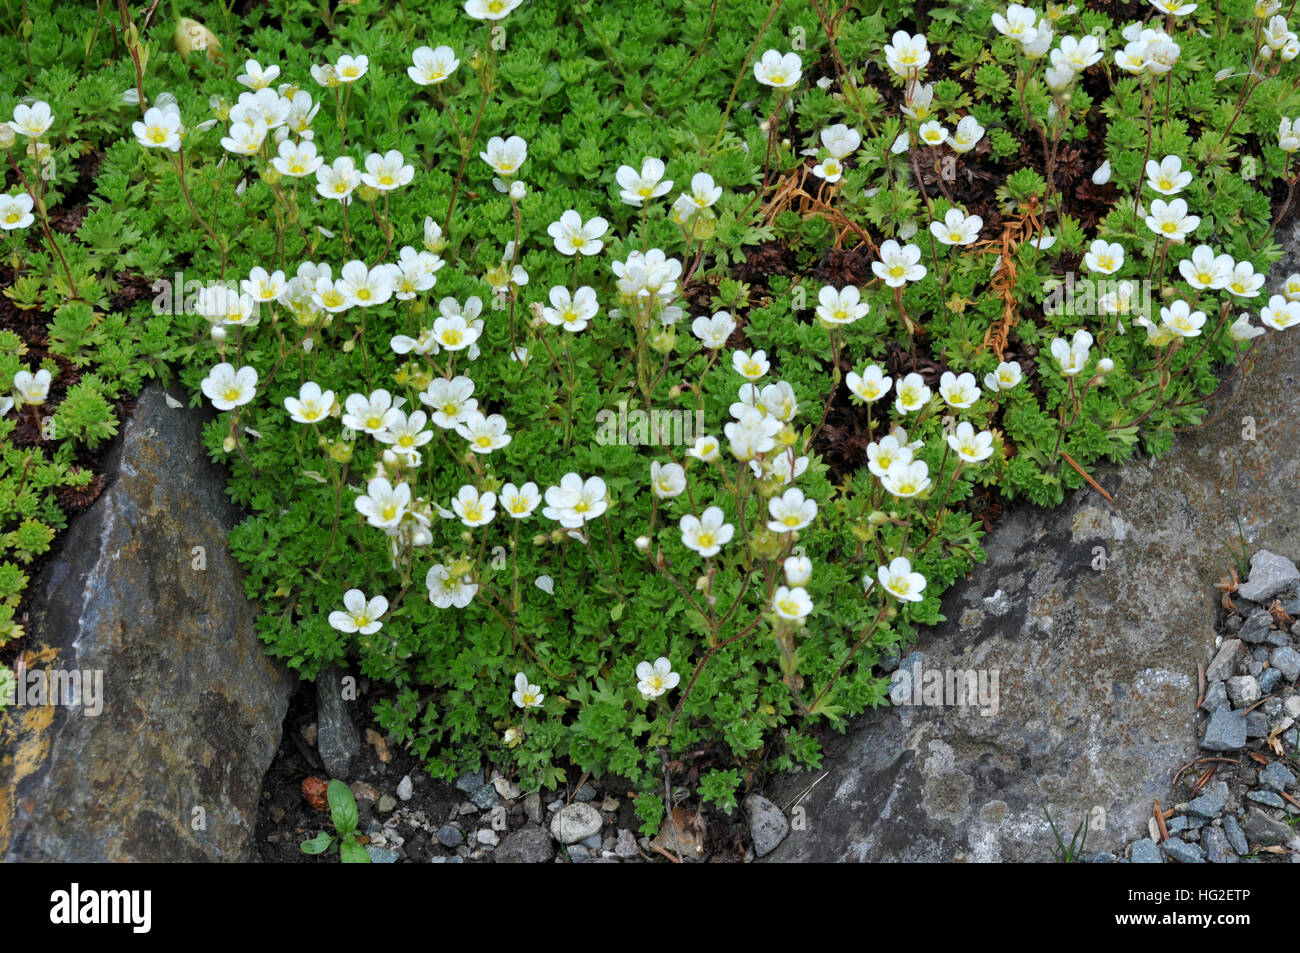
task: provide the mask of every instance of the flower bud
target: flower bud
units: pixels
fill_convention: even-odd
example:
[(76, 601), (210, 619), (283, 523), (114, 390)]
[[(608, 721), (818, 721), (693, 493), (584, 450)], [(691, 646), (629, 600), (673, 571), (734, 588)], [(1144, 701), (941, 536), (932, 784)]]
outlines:
[(509, 190), (509, 195), (512, 200), (516, 202), (520, 201), (527, 195), (527, 188), (524, 182), (517, 180), (511, 183)]
[(186, 60), (193, 51), (206, 51), (208, 58), (213, 61), (219, 61), (222, 57), (221, 44), (216, 35), (203, 24), (191, 18), (183, 17), (178, 19), (173, 36), (173, 41), (178, 53)]
[(222, 325), (219, 324), (211, 326), (210, 333), (211, 338), (214, 342), (221, 343), (225, 341), (227, 336), (226, 328)]
[(227, 436), (224, 440), (222, 445), (224, 452), (229, 453), (233, 451), (236, 447), (236, 442), (234, 436)]
[(638, 551), (644, 554), (648, 552), (651, 542), (648, 536), (643, 535), (636, 538), (635, 545)]

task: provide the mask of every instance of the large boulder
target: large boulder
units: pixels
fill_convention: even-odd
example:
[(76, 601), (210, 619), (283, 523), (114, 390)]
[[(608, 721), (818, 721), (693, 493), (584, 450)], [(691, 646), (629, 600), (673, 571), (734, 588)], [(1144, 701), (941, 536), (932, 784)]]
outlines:
[[(239, 570), (229, 553), (225, 535), (239, 517), (224, 495), (225, 475), (206, 460), (201, 438), (204, 415), (169, 403), (165, 390), (153, 384), (144, 390), (105, 466), (114, 481), (90, 509), (73, 520), (56, 554), (35, 579), (27, 645), (40, 652), (31, 667), (92, 674), (76, 706), (16, 705), (7, 710), (0, 760), (0, 855), (10, 861), (237, 861), (250, 859), (261, 780), (277, 747), (293, 679), (265, 656), (253, 628), (254, 608), (244, 599)], [(102, 673), (102, 693), (95, 697), (93, 673)]]
[[(1145, 833), (1155, 798), (1166, 795), (1172, 775), (1194, 755), (1197, 665), (1211, 659), (1216, 585), (1234, 566), (1231, 551), (1268, 549), (1294, 558), (1300, 546), (1300, 329), (1260, 338), (1244, 369), (1209, 406), (1222, 417), (1177, 438), (1169, 454), (1094, 472), (1116, 501), (1111, 505), (1091, 488), (1080, 489), (1055, 510), (1015, 507), (985, 541), (987, 560), (943, 597), (946, 623), (922, 633), (915, 648), (924, 657), (903, 660), (908, 672), (967, 670), (998, 675), (997, 708), (900, 706), (875, 711), (857, 720), (827, 759), (824, 772), (786, 776), (770, 785), (769, 797), (796, 815), (791, 833), (769, 861), (1049, 860), (1054, 840), (1043, 811), (1046, 807), (1066, 842), (1086, 815), (1090, 820), (1088, 851), (1115, 849)], [(1300, 267), (1296, 233), (1268, 286)]]

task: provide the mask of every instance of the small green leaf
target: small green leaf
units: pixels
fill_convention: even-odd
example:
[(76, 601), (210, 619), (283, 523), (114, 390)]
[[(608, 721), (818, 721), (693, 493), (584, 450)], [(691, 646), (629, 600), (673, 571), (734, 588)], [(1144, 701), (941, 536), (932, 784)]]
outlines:
[(303, 853), (311, 855), (317, 855), (323, 853), (333, 845), (334, 841), (334, 837), (327, 832), (322, 831), (316, 837), (301, 844), (301, 849)]
[(336, 830), (341, 835), (346, 835), (356, 830), (358, 823), (358, 813), (356, 803), (351, 791), (343, 782), (335, 779), (329, 782), (327, 796), (331, 811), (332, 820)]

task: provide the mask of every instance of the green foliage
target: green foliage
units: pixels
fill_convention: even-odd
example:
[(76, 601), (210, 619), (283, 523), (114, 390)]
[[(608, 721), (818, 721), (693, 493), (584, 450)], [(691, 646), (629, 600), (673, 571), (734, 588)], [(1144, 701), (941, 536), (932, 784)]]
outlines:
[[(229, 495), (247, 514), (230, 538), (268, 650), (306, 677), (344, 663), (390, 688), (374, 713), (383, 729), (443, 778), (488, 759), (510, 766), (530, 787), (559, 784), (568, 766), (629, 778), (646, 833), (663, 822), (664, 763), (709, 750), (717, 763), (699, 773), (698, 796), (728, 812), (754, 770), (821, 763), (813, 725), (835, 724), (888, 700), (875, 663), (939, 620), (941, 593), (982, 559), (982, 523), (967, 509), (983, 493), (1053, 506), (1085, 482), (1078, 469), (1167, 449), (1175, 431), (1209, 420), (1203, 402), (1251, 344), (1230, 330), (1235, 309), (1271, 300), (1189, 282), (1182, 267), (1201, 242), (1263, 273), (1275, 259), (1272, 198), (1295, 187), (1295, 164), (1277, 137), (1279, 119), (1300, 113), (1290, 61), (1256, 61), (1254, 14), (1241, 3), (1197, 7), (1170, 72), (1129, 76), (1115, 62), (1124, 27), (1103, 10), (1052, 11), (1057, 36), (1104, 35), (1104, 63), (1066, 81), (992, 26), (987, 3), (852, 7), (827, 31), (812, 7), (742, 0), (718, 24), (710, 5), (677, 0), (654, 6), (527, 0), (494, 31), (453, 4), (276, 2), (235, 17), (227, 5), (198, 2), (189, 13), (216, 31), (227, 56), (179, 55), (162, 13), (146, 29), (145, 99), (175, 98), (184, 152), (143, 147), (131, 131), (142, 110), (121, 96), (137, 77), (117, 30), (88, 7), (64, 13), (61, 29), (0, 36), (10, 68), (0, 80), (0, 113), (31, 97), (53, 104), (48, 159), (13, 153), (48, 209), (67, 212), (50, 242), (42, 223), (11, 233), (9, 301), (47, 325), (43, 341), (0, 331), (0, 384), (44, 366), (56, 379), (43, 405), (13, 408), (0, 425), (0, 635), (11, 639), (28, 567), (66, 522), (57, 491), (84, 488), (92, 475), (78, 459), (117, 433), (115, 401), (174, 371), (198, 404), (218, 363), (257, 371), (254, 391), (204, 429), (205, 452), (230, 467)], [(398, 150), (414, 175), (391, 192), (363, 185), (346, 206), (271, 166), (275, 136), (245, 156), (224, 147), (247, 58), (271, 65), (318, 109), (288, 139), (309, 141), (326, 161)], [(294, 282), (301, 266), (413, 262), (423, 254), (437, 281), (377, 304), (327, 311), (305, 278), (246, 318), (197, 314), (191, 285), (236, 284), (260, 268)], [(433, 413), (431, 382), (468, 376), (479, 410), (503, 417), (509, 442), (482, 453), (453, 427), (426, 421), (418, 457), (402, 453), (391, 428), (342, 426), (345, 405), (384, 390), (407, 412)], [(500, 498), (506, 484), (558, 487), (568, 473), (603, 481), (585, 505), (600, 516), (565, 527), (542, 512), (514, 520)], [(1160, 195), (1147, 184), (1145, 161), (1173, 155), (1193, 177), (1178, 194), (1200, 222), (1176, 241), (1147, 225)], [(757, 83), (748, 54), (803, 39), (801, 80), (788, 94)], [(874, 471), (843, 435), (867, 434), (875, 464), (892, 427), (904, 427), (892, 450), (927, 468), (915, 493)], [(608, 220), (599, 256), (562, 255), (547, 232), (567, 211)], [(479, 152), (510, 135), (526, 140), (522, 199), (499, 190)], [(622, 201), (615, 171), (658, 156), (674, 187), (638, 206)], [(410, 490), (394, 534), (369, 524), (356, 505), (379, 477)], [(912, 352), (976, 387), (965, 401), (930, 376), (914, 404), (897, 405)], [(725, 432), (737, 401), (762, 404), (773, 447), (751, 455)], [(890, 69), (885, 48), (897, 29), (926, 32), (930, 63), (919, 78)], [(407, 77), (415, 48), (447, 44), (461, 62), (442, 83), (420, 86)], [(681, 523), (715, 505), (735, 534), (714, 554), (688, 544)], [(554, 290), (592, 289), (599, 309), (582, 331), (546, 314)], [(364, 52), (369, 70), (336, 90), (313, 81), (311, 67)], [(332, 391), (337, 405), (307, 424), (285, 413), (307, 381)], [(889, 239), (915, 250), (911, 273), (889, 284), (873, 270)], [(819, 296), (854, 281), (866, 311), (838, 324)], [(817, 509), (798, 530), (769, 526), (791, 486)], [(459, 312), (483, 322), (472, 351), (449, 338), (421, 347)], [(337, 622), (351, 588), (388, 603), (360, 626)], [(888, 394), (845, 399), (850, 380), (898, 366)], [(717, 350), (702, 343), (693, 323), (725, 310), (736, 323)], [(353, 853), (354, 807), (311, 847)], [(926, 586), (901, 598), (880, 577), (901, 556)], [(490, 521), (454, 512), (462, 488), (499, 497)], [(982, 217), (962, 244), (929, 227), (953, 211)], [(1099, 240), (1121, 246), (1124, 259), (1106, 274), (1079, 260)], [(685, 491), (653, 494), (650, 466), (682, 465)], [(841, 122), (862, 134), (858, 147), (836, 157), (820, 133)], [(636, 255), (653, 250), (671, 265), (638, 288)], [(809, 557), (812, 575), (781, 596), (787, 558)], [(1018, 356), (1019, 382), (994, 386), (1004, 345)], [(1055, 305), (1065, 274), (1103, 287)], [(643, 668), (665, 658), (675, 678), (645, 692)], [(974, 142), (921, 138), (927, 121), (953, 134), (978, 124)], [(702, 209), (688, 195), (702, 172), (722, 191)], [(721, 451), (689, 453), (696, 418)], [(1172, 311), (1181, 302), (1205, 322), (1173, 330)], [(1076, 362), (1057, 360), (1081, 329), (1090, 337)], [(956, 453), (967, 424), (988, 453)], [(741, 389), (746, 358), (756, 361), (757, 392)], [(49, 0), (29, 0), (35, 22), (53, 15)], [(538, 704), (513, 700), (519, 675)], [(1110, 183), (1086, 182), (1104, 159)], [(1123, 308), (1125, 288), (1151, 307)]]
[(342, 863), (370, 863), (370, 856), (364, 846), (358, 842), (357, 828), (359, 816), (354, 796), (346, 784), (337, 779), (331, 779), (327, 787), (327, 796), (334, 832), (322, 831), (314, 838), (301, 843), (301, 851), (306, 854), (315, 855), (338, 849)]

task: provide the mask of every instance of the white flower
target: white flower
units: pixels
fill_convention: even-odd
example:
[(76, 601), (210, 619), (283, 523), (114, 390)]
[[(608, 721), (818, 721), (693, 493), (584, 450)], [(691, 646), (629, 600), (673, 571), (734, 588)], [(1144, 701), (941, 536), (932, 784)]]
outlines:
[(361, 183), (361, 175), (358, 171), (354, 160), (346, 156), (342, 156), (335, 159), (332, 165), (323, 165), (316, 169), (317, 191), (324, 198), (335, 199), (346, 204), (350, 202), (351, 195)]
[(458, 435), (469, 442), (471, 451), (481, 454), (488, 454), (509, 444), (513, 438), (506, 433), (507, 423), (503, 415), (495, 414), (484, 416), (480, 411), (471, 411), (466, 413), (461, 421), (456, 424), (454, 428)]
[(551, 223), (546, 230), (553, 239), (556, 249), (564, 255), (597, 255), (603, 247), (602, 237), (608, 229), (608, 222), (602, 217), (593, 217), (584, 224), (578, 212), (571, 209), (564, 212), (558, 221)]
[(559, 522), (562, 527), (573, 529), (581, 528), (585, 523), (602, 515), (608, 508), (606, 483), (599, 477), (594, 476), (584, 480), (576, 473), (568, 473), (561, 479), (560, 483), (547, 489), (545, 495), (546, 506), (542, 512), (545, 517)]
[[(525, 673), (519, 671), (514, 680), (515, 689), (511, 697), (516, 706), (522, 709), (533, 708), (540, 708), (544, 700), (545, 696), (541, 691), (539, 686), (531, 684)], [(477, 3), (495, 3), (500, 4), (511, 0), (469, 0), (468, 6)]]
[(1265, 326), (1279, 331), (1284, 330), (1300, 322), (1300, 303), (1288, 301), (1281, 295), (1273, 295), (1266, 306), (1261, 311), (1261, 321)]
[(430, 383), (427, 389), (419, 394), (419, 400), (431, 409), (433, 422), (444, 429), (453, 429), (466, 420), (470, 414), (477, 412), (477, 400), (472, 397), (474, 390), (474, 383), (469, 377), (457, 376), (451, 379), (436, 378)]
[(779, 586), (773, 596), (772, 609), (780, 618), (790, 621), (800, 621), (807, 617), (813, 609), (813, 604), (806, 591), (801, 587), (792, 588), (785, 586)]
[(722, 188), (716, 185), (711, 175), (701, 172), (692, 176), (690, 194), (684, 193), (685, 197), (698, 209), (708, 208), (715, 204), (722, 195)]
[(223, 362), (215, 366), (203, 381), (201, 387), (204, 394), (209, 397), (218, 410), (225, 411), (248, 403), (255, 397), (258, 374), (254, 367), (244, 366), (236, 370), (231, 364)]
[(365, 161), (366, 172), (361, 175), (362, 183), (381, 191), (390, 191), (410, 183), (415, 175), (413, 165), (406, 164), (402, 153), (397, 150), (390, 150), (383, 155), (376, 153), (369, 154)]
[(597, 314), (599, 307), (594, 290), (588, 286), (582, 286), (572, 296), (566, 288), (558, 286), (551, 288), (549, 295), (551, 306), (542, 308), (543, 317), (548, 324), (576, 333), (585, 329), (592, 318)]
[(986, 130), (974, 117), (967, 115), (960, 120), (954, 132), (948, 136), (947, 142), (952, 149), (959, 153), (965, 153), (974, 148), (982, 138)]
[(736, 324), (728, 312), (716, 312), (712, 317), (699, 316), (694, 319), (691, 327), (692, 333), (706, 348), (717, 349), (724, 346), (736, 328)]
[(1247, 261), (1237, 262), (1233, 268), (1232, 273), (1224, 287), (1234, 296), (1245, 297), (1256, 297), (1265, 280), (1265, 275), (1256, 273), (1251, 262)]
[(910, 561), (905, 557), (897, 557), (891, 561), (889, 565), (878, 567), (877, 579), (882, 587), (896, 598), (904, 601), (917, 602), (921, 601), (926, 582), (924, 576), (912, 570)]
[(822, 130), (820, 134), (820, 138), (823, 146), (829, 155), (836, 160), (843, 160), (857, 151), (861, 144), (862, 138), (860, 132), (841, 123), (833, 125)]
[(687, 455), (705, 462), (710, 462), (717, 459), (721, 450), (717, 438), (709, 435), (700, 435), (687, 451)]
[(685, 491), (686, 487), (685, 470), (678, 464), (674, 463), (664, 464), (654, 461), (651, 465), (651, 485), (654, 493), (659, 499), (675, 498)]
[(257, 60), (247, 59), (245, 65), (245, 72), (236, 77), (236, 81), (253, 90), (259, 90), (270, 86), (279, 76), (281, 71), (279, 65), (273, 65), (263, 68)]
[(51, 126), (53, 121), (53, 117), (49, 104), (43, 101), (36, 101), (30, 106), (22, 103), (15, 107), (13, 118), (8, 124), (14, 132), (27, 138), (40, 139)]
[(659, 697), (679, 685), (680, 677), (678, 673), (673, 672), (670, 660), (665, 657), (659, 657), (654, 662), (642, 661), (636, 666), (637, 688), (644, 698)]
[(283, 403), (292, 420), (301, 423), (309, 424), (316, 423), (329, 417), (334, 403), (334, 392), (330, 390), (323, 391), (317, 383), (309, 381), (302, 384), (297, 397), (286, 397)]
[(1056, 360), (1062, 373), (1067, 376), (1075, 376), (1081, 372), (1088, 361), (1093, 338), (1089, 332), (1083, 329), (1078, 329), (1070, 342), (1060, 338), (1053, 339), (1050, 346), (1050, 352)]
[(42, 368), (33, 373), (25, 369), (16, 372), (13, 378), (13, 389), (16, 399), (12, 402), (19, 407), (27, 405), (38, 406), (44, 403), (47, 398), (50, 385), (52, 381), (52, 375), (50, 371)]
[(457, 351), (465, 349), (476, 343), (481, 332), (462, 314), (441, 315), (435, 319), (433, 331), (436, 339), (441, 347), (449, 351)]
[(341, 422), (344, 427), (374, 436), (385, 430), (395, 421), (401, 405), (395, 403), (390, 392), (384, 389), (377, 389), (368, 396), (360, 393), (350, 394), (345, 401)]
[(953, 245), (969, 245), (977, 239), (983, 224), (982, 216), (975, 215), (967, 215), (957, 208), (947, 210), (943, 223), (937, 221), (930, 223), (930, 231), (942, 244)]
[(979, 463), (991, 456), (993, 452), (992, 442), (993, 438), (992, 433), (987, 431), (976, 432), (971, 423), (962, 420), (946, 438), (949, 446), (963, 461), (970, 463)]
[(1292, 120), (1284, 117), (1280, 121), (1278, 137), (1280, 149), (1285, 152), (1292, 153), (1300, 149), (1300, 126), (1293, 126)]
[(867, 448), (868, 471), (879, 478), (883, 478), (893, 464), (898, 460), (909, 464), (913, 459), (913, 449), (898, 437), (891, 433), (880, 440), (869, 444)]
[(524, 519), (530, 517), (542, 500), (537, 485), (532, 482), (526, 482), (521, 487), (517, 487), (512, 483), (507, 483), (502, 487), (499, 498), (502, 508), (514, 519)]
[(787, 585), (793, 587), (803, 587), (810, 581), (813, 569), (811, 560), (805, 556), (792, 556), (785, 559), (783, 564), (784, 576)]
[(1202, 311), (1191, 311), (1187, 301), (1179, 299), (1175, 301), (1170, 307), (1161, 307), (1161, 323), (1169, 330), (1181, 337), (1190, 337), (1199, 336), (1207, 317)]
[(346, 263), (340, 270), (340, 276), (335, 285), (352, 303), (364, 307), (369, 307), (384, 304), (391, 298), (395, 290), (396, 280), (399, 273), (395, 266), (388, 264), (381, 264), (369, 269), (361, 260), (354, 260)]
[(733, 369), (747, 380), (756, 380), (768, 373), (770, 366), (764, 351), (758, 350), (751, 354), (744, 351), (737, 351), (733, 353)]
[(418, 47), (412, 54), (413, 66), (406, 68), (409, 78), (419, 85), (433, 85), (442, 83), (458, 68), (459, 62), (452, 48), (444, 45), (433, 49), (427, 46)]
[(1267, 333), (1264, 328), (1251, 326), (1249, 314), (1244, 313), (1228, 328), (1230, 337), (1236, 342), (1244, 342)]
[(894, 33), (890, 43), (885, 45), (884, 50), (887, 65), (894, 73), (905, 77), (924, 68), (928, 63), (930, 58), (926, 38), (922, 33), (912, 36), (904, 31), (900, 30)]
[(992, 391), (1008, 391), (1018, 385), (1022, 378), (1022, 370), (1019, 362), (1001, 362), (995, 371), (985, 376), (984, 383), (987, 388)]
[(162, 110), (155, 107), (147, 110), (143, 120), (133, 123), (132, 129), (139, 143), (147, 148), (161, 148), (174, 152), (180, 149), (180, 136), (184, 132), (179, 111)]
[(1008, 8), (1005, 16), (997, 13), (992, 14), (991, 21), (997, 31), (1001, 34), (1023, 43), (1028, 40), (1032, 40), (1035, 34), (1035, 24), (1038, 16), (1032, 9), (1013, 3)]
[(958, 376), (949, 371), (945, 371), (940, 378), (939, 392), (949, 406), (956, 409), (963, 409), (971, 407), (981, 395), (974, 375), (970, 373), (963, 373)]
[(362, 590), (353, 588), (346, 591), (343, 601), (346, 611), (332, 611), (328, 618), (330, 626), (340, 632), (347, 633), (371, 634), (379, 630), (383, 625), (379, 620), (387, 611), (389, 607), (388, 600), (382, 595), (377, 595), (368, 601)]
[(221, 146), (228, 151), (238, 155), (252, 156), (258, 152), (266, 138), (267, 127), (260, 123), (253, 125), (246, 123), (233, 123), (229, 130), (229, 134), (220, 141)]
[(508, 178), (516, 174), (527, 157), (527, 148), (525, 140), (516, 134), (506, 139), (491, 137), (479, 157), (486, 163), (500, 176)]
[[(441, 564), (436, 564), (426, 572), (425, 582), (430, 601), (434, 606), (443, 609), (452, 607), (463, 608), (472, 601), (479, 588), (477, 583), (471, 582), (468, 577), (454, 578), (448, 568)], [(537, 696), (539, 705), (541, 696)]]
[(1091, 177), (1093, 184), (1100, 186), (1107, 184), (1110, 180), (1111, 176), (1111, 167), (1108, 158), (1094, 171)]
[(797, 488), (789, 488), (782, 496), (769, 499), (768, 506), (770, 518), (767, 524), (768, 529), (776, 533), (789, 533), (805, 528), (815, 519), (818, 509), (816, 502), (810, 499), (805, 499), (803, 492)]
[(672, 188), (673, 180), (663, 180), (665, 165), (659, 158), (645, 157), (639, 172), (631, 166), (623, 165), (617, 170), (615, 178), (621, 189), (620, 198), (626, 204), (639, 207), (646, 201), (666, 194)]
[(922, 143), (934, 147), (944, 144), (949, 138), (949, 132), (938, 120), (930, 120), (921, 124), (918, 130), (918, 134)]
[(405, 412), (395, 408), (386, 428), (375, 434), (377, 440), (391, 447), (392, 451), (398, 455), (409, 459), (419, 455), (419, 449), (431, 441), (434, 433), (424, 429), (429, 417), (424, 411), (415, 411), (408, 416)]
[(33, 209), (34, 205), (31, 196), (24, 192), (16, 195), (6, 194), (0, 194), (0, 229), (7, 231), (29, 227), (34, 221)]
[(1225, 289), (1233, 277), (1235, 264), (1231, 256), (1226, 254), (1216, 255), (1208, 245), (1200, 245), (1194, 250), (1190, 259), (1185, 259), (1179, 263), (1179, 270), (1185, 280), (1194, 287), (1200, 289)]
[(910, 281), (918, 281), (926, 275), (926, 268), (919, 264), (921, 252), (918, 246), (909, 244), (900, 248), (897, 241), (890, 239), (882, 243), (880, 247), (881, 260), (872, 263), (872, 272), (890, 287), (901, 287)]
[(1164, 195), (1175, 195), (1183, 190), (1193, 179), (1192, 173), (1182, 169), (1180, 157), (1173, 155), (1168, 155), (1158, 163), (1154, 159), (1146, 161), (1147, 186)]
[(279, 143), (276, 157), (271, 160), (272, 166), (282, 175), (290, 177), (302, 177), (316, 173), (323, 164), (323, 159), (317, 155), (316, 147), (313, 142), (305, 140), (296, 144), (287, 139)]
[(1051, 51), (1051, 62), (1055, 68), (1079, 74), (1100, 60), (1103, 56), (1098, 38), (1092, 35), (1086, 35), (1080, 38), (1068, 36), (1062, 38), (1059, 49)]
[(1097, 239), (1092, 242), (1088, 251), (1084, 257), (1085, 266), (1092, 272), (1107, 275), (1114, 274), (1123, 266), (1125, 258), (1124, 249), (1119, 243), (1108, 243), (1103, 239)]
[(761, 84), (780, 89), (789, 89), (797, 85), (801, 76), (802, 60), (795, 52), (783, 54), (774, 49), (768, 49), (753, 67), (754, 76)]
[(899, 459), (890, 464), (881, 479), (881, 483), (890, 494), (899, 498), (912, 498), (924, 492), (932, 485), (928, 475), (928, 465), (922, 460), (907, 460)]
[(471, 528), (484, 525), (491, 522), (495, 514), (496, 495), (490, 491), (481, 493), (474, 486), (466, 484), (460, 487), (457, 496), (452, 502), (452, 508), (463, 524)]
[(927, 404), (931, 397), (931, 390), (924, 382), (923, 378), (918, 373), (908, 373), (898, 385), (896, 392), (895, 408), (899, 413), (904, 414), (920, 410)]
[(464, 6), (465, 12), (472, 18), (478, 20), (496, 21), (502, 19), (519, 6), (522, 0), (467, 0)]
[(363, 515), (371, 526), (386, 529), (400, 524), (411, 504), (411, 487), (407, 484), (401, 483), (394, 487), (386, 478), (373, 478), (368, 482), (366, 494), (358, 497), (355, 502), (355, 509)]
[(361, 78), (368, 70), (369, 61), (367, 56), (359, 55), (355, 57), (348, 55), (342, 55), (334, 65), (334, 71), (339, 83), (351, 83)]
[(842, 177), (844, 169), (839, 160), (832, 157), (827, 157), (813, 167), (813, 174), (831, 184), (838, 182)]
[(1150, 212), (1144, 220), (1150, 230), (1174, 242), (1182, 242), (1188, 234), (1195, 231), (1201, 220), (1200, 216), (1189, 215), (1186, 202), (1180, 198), (1168, 203), (1160, 199), (1152, 200)]
[(725, 544), (731, 540), (734, 533), (734, 527), (725, 522), (723, 512), (718, 506), (709, 506), (699, 518), (692, 515), (682, 516), (679, 525), (684, 544), (704, 557), (710, 557), (717, 554)]
[(892, 385), (892, 378), (883, 375), (883, 371), (879, 366), (872, 364), (867, 367), (861, 375), (854, 371), (850, 371), (846, 377), (846, 382), (851, 392), (857, 397), (866, 402), (871, 403), (887, 395)]

